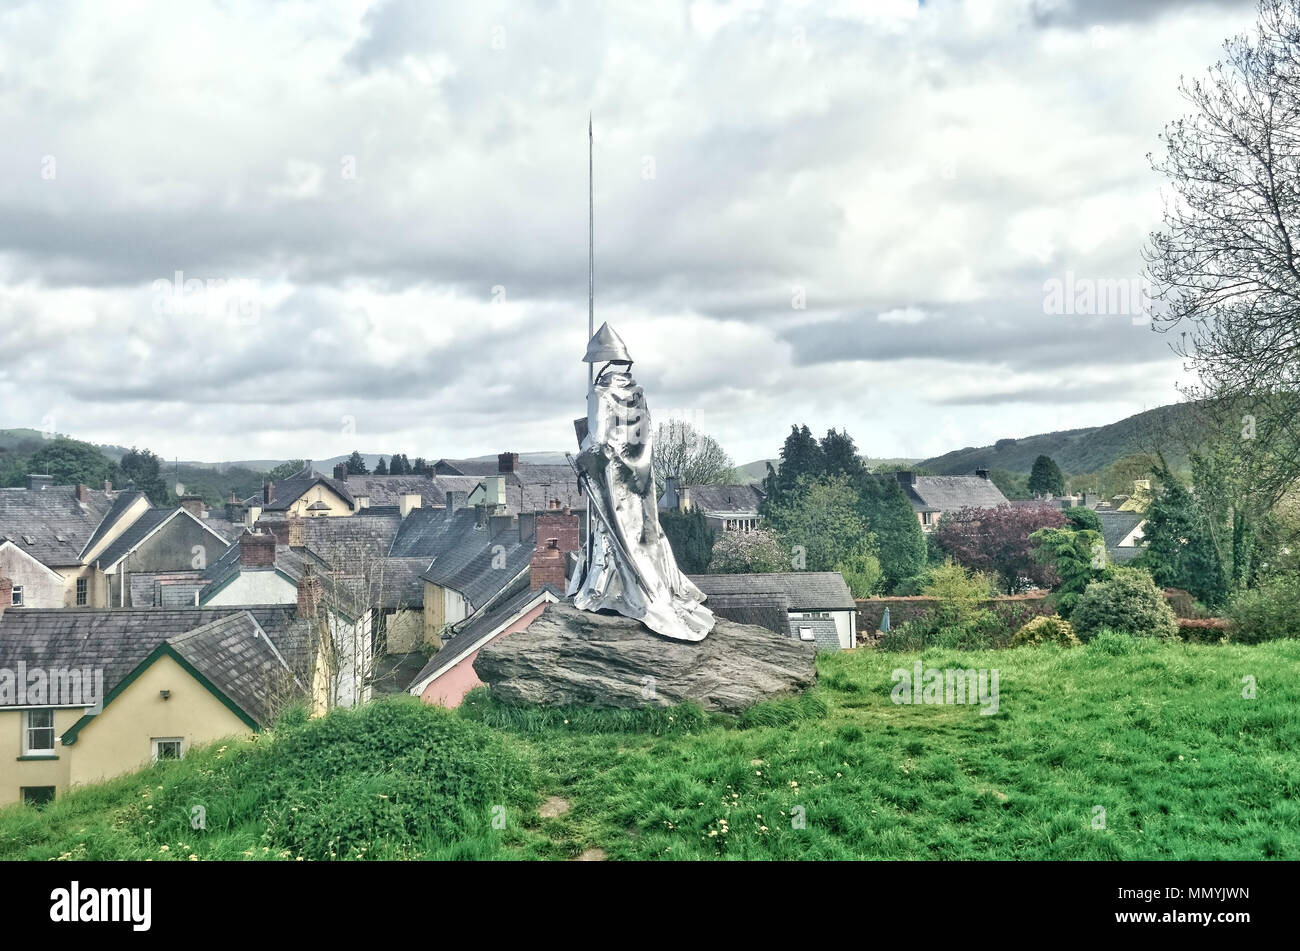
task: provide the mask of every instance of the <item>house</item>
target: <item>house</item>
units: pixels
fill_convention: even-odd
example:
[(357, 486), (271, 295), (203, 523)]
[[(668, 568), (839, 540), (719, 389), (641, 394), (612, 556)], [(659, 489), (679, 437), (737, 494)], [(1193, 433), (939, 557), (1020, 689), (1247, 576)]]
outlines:
[(681, 512), (698, 511), (703, 514), (710, 528), (717, 532), (750, 532), (759, 529), (761, 518), (759, 509), (765, 495), (755, 485), (726, 484), (680, 485), (677, 478), (669, 476), (665, 481), (665, 490), (658, 502), (658, 509)]
[(93, 491), (84, 485), (55, 486), (50, 475), (29, 474), (24, 487), (0, 489), (0, 573), (14, 584), (10, 600), (0, 607), (58, 608), (68, 606), (103, 606), (109, 602), (104, 574), (95, 569), (92, 554), (114, 541), (150, 504), (142, 494), (131, 490), (115, 493), (110, 482)]
[(305, 694), (311, 667), (310, 632), (293, 612), (279, 608), (189, 609), (32, 609), (0, 612), (0, 761), (13, 764), (0, 773), (0, 805), (22, 801), (38, 804), (49, 801), (73, 786), (113, 777), (161, 759), (182, 757), (193, 746), (232, 736), (246, 736), (271, 724), (285, 704)]
[[(763, 625), (785, 636), (802, 636), (801, 627), (813, 628), (813, 637), (820, 645), (831, 646), (825, 625), (795, 622), (829, 621), (835, 628), (834, 643), (841, 649), (857, 647), (856, 604), (848, 586), (839, 572), (818, 572), (800, 571), (763, 574), (736, 574), (690, 575), (690, 579), (707, 596), (705, 604), (721, 616), (738, 620), (736, 596), (777, 596), (784, 601), (787, 622), (784, 628), (777, 622), (769, 621)], [(756, 598), (745, 608), (751, 612), (761, 610), (770, 618), (773, 610), (771, 604), (763, 608)]]
[(907, 471), (897, 471), (896, 476), (924, 531), (931, 532), (936, 528), (942, 515), (966, 508), (992, 508), (1008, 504), (1008, 500), (991, 480), (987, 469), (976, 469), (974, 476), (926, 476)]
[(467, 492), (467, 504), (504, 505), (507, 512), (514, 515), (565, 507), (575, 510), (585, 507), (585, 499), (572, 469), (567, 465), (520, 463), (518, 452), (499, 453), (496, 461), (440, 459), (433, 464), (434, 479), (448, 491)]
[(122, 607), (178, 606), (195, 603), (195, 596), (205, 585), (205, 573), (208, 565), (218, 560), (230, 545), (230, 540), (219, 534), (189, 507), (179, 506), (174, 509), (147, 508), (107, 545), (99, 549), (93, 560), (95, 568), (104, 574), (107, 605)]
[(260, 507), (254, 502), (250, 508), (259, 510), (261, 514), (285, 517), (292, 515), (311, 518), (351, 516), (359, 507), (344, 482), (327, 477), (315, 471), (309, 461), (301, 472), (277, 484), (269, 481), (264, 485)]
[(1102, 531), (1106, 547), (1108, 560), (1114, 563), (1123, 564), (1129, 562), (1141, 552), (1146, 518), (1141, 512), (1122, 510), (1111, 510), (1101, 509), (1096, 512), (1102, 526)]

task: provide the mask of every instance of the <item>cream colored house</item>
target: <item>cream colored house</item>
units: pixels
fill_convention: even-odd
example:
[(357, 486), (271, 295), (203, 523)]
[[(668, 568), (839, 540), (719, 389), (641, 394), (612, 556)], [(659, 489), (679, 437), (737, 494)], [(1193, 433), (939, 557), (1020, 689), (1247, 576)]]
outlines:
[(0, 771), (0, 806), (21, 801), (37, 804), (59, 796), (70, 787), (127, 773), (161, 759), (183, 757), (191, 748), (227, 737), (247, 735), (270, 724), (286, 703), (306, 694), (311, 675), (309, 627), (284, 608), (110, 610), (106, 611), (9, 610), (0, 615), (0, 762), (11, 764)]

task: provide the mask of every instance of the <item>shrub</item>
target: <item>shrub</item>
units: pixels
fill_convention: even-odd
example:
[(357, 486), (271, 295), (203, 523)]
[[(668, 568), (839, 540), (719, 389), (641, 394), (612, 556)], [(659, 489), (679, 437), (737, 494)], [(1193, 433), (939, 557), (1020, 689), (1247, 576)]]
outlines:
[(1071, 623), (1058, 616), (1042, 616), (1034, 619), (1021, 627), (1011, 639), (1010, 646), (1053, 644), (1063, 647), (1079, 646), (1081, 642), (1076, 636)]
[(1129, 635), (1113, 631), (1107, 628), (1097, 631), (1086, 647), (1089, 652), (1104, 654), (1112, 656), (1120, 656), (1133, 653), (1135, 649), (1135, 640)]
[(1090, 584), (1071, 614), (1071, 621), (1078, 636), (1085, 642), (1103, 628), (1138, 636), (1171, 637), (1177, 633), (1176, 620), (1160, 589), (1145, 570), (1133, 568), (1116, 568), (1108, 579)]
[(1180, 617), (1177, 621), (1179, 635), (1186, 641), (1197, 643), (1224, 643), (1233, 624), (1229, 620), (1220, 618), (1185, 618)]
[(1238, 643), (1253, 644), (1276, 639), (1300, 637), (1300, 578), (1293, 576), (1278, 576), (1260, 587), (1240, 592), (1233, 597), (1226, 612), (1235, 625), (1231, 640)]
[(964, 626), (977, 619), (982, 612), (981, 604), (990, 599), (994, 593), (989, 578), (978, 572), (970, 572), (950, 560), (932, 570), (928, 582), (922, 592), (925, 596), (938, 600), (939, 604), (934, 613), (934, 621), (940, 627)]

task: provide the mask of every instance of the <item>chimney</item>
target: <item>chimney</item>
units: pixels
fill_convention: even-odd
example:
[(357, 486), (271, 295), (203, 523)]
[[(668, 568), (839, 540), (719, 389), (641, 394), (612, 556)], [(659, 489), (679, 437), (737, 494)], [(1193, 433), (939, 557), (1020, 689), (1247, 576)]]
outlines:
[(76, 487), (76, 497), (80, 503), (88, 503), (90, 491), (87, 485), (83, 484), (78, 484)]
[(30, 490), (41, 490), (53, 484), (53, 476), (46, 474), (29, 474), (26, 479), (26, 488)]
[(548, 584), (563, 592), (565, 588), (565, 570), (567, 559), (566, 554), (559, 548), (559, 538), (548, 538), (545, 545), (536, 549), (530, 561), (529, 572), (530, 591), (536, 591)]
[(274, 535), (267, 533), (257, 533), (245, 532), (239, 539), (240, 564), (244, 567), (262, 567), (273, 566), (275, 561), (276, 540)]
[(312, 572), (309, 565), (305, 570), (297, 585), (297, 618), (302, 619), (316, 617), (323, 594), (323, 586), (320, 578)]
[(347, 472), (347, 467), (345, 463), (339, 463), (334, 466), (333, 475), (334, 479), (341, 481), (346, 481), (348, 473)]
[(486, 525), (487, 519), (487, 506), (481, 503), (474, 505), (475, 515), (475, 526), (480, 528)]
[(562, 507), (562, 503), (560, 499), (553, 498), (548, 501), (548, 509), (554, 511), (559, 511)]
[(305, 528), (305, 519), (299, 516), (290, 516), (287, 520), (287, 543), (290, 548), (301, 548), (306, 547)]
[(254, 505), (248, 507), (243, 518), (246, 526), (251, 531), (258, 521), (263, 510), (261, 506)]
[(6, 577), (0, 576), (0, 616), (2, 616), (5, 610), (12, 605), (12, 598), (13, 582)]
[(204, 504), (202, 498), (196, 495), (186, 495), (179, 498), (179, 505), (191, 514), (198, 518), (202, 518), (204, 511)]
[(580, 535), (580, 520), (576, 514), (567, 510), (556, 512), (539, 512), (536, 516), (536, 536), (538, 543), (555, 541), (559, 550), (563, 553), (577, 551), (581, 548)]
[(514, 523), (514, 517), (508, 514), (494, 514), (489, 516), (488, 522), (491, 538), (495, 538), (503, 532), (509, 530)]
[(911, 486), (915, 484), (915, 472), (900, 470), (896, 472), (896, 477), (899, 483), (905, 486)]
[(422, 498), (420, 494), (416, 493), (403, 493), (400, 497), (399, 509), (401, 517), (404, 518), (413, 510), (421, 507)]
[(448, 513), (467, 507), (468, 501), (468, 493), (464, 492), (447, 491), (446, 495), (445, 508)]
[(268, 480), (264, 485), (263, 496), (264, 505), (268, 506), (274, 497), (274, 483)]
[(521, 543), (527, 544), (535, 542), (536, 534), (536, 523), (537, 513), (521, 513), (518, 516), (518, 523)]
[(514, 452), (507, 452), (498, 454), (498, 473), (512, 473), (517, 470), (519, 455)]
[(985, 480), (989, 480), (989, 470), (985, 468), (977, 468), (975, 471), (975, 475), (980, 478)]
[(288, 516), (262, 520), (261, 524), (264, 530), (273, 536), (277, 545), (286, 546), (290, 545), (290, 525)]
[(107, 494), (113, 492), (113, 485), (111, 481), (106, 480), (104, 483), (104, 492)]

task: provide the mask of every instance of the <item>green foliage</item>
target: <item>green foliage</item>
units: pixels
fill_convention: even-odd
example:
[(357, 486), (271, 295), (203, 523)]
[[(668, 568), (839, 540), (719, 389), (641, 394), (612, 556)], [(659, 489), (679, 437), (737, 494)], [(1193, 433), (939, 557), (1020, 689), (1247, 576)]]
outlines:
[(1008, 500), (1029, 500), (1034, 497), (1028, 486), (1028, 474), (1015, 472), (1005, 469), (999, 468), (990, 470), (989, 476), (992, 481)]
[(1099, 516), (1091, 509), (1085, 506), (1077, 505), (1064, 510), (1065, 519), (1077, 529), (1092, 531), (1100, 535), (1103, 534), (1103, 527)]
[(380, 456), (374, 471), (374, 474), (378, 476), (385, 476), (390, 474), (386, 460), (383, 456)]
[(880, 562), (874, 553), (860, 550), (847, 556), (845, 560), (839, 563), (835, 569), (841, 573), (855, 598), (869, 597), (878, 592), (883, 580)]
[(27, 474), (38, 473), (51, 475), (55, 485), (68, 485), (83, 484), (93, 487), (102, 486), (104, 481), (115, 481), (119, 480), (118, 467), (96, 447), (88, 443), (65, 437), (59, 437), (45, 443), (28, 457), (20, 466), (21, 471), (15, 471), (9, 477), (9, 484), (20, 485)]
[(364, 459), (358, 451), (354, 450), (346, 461), (345, 465), (347, 474), (352, 475), (361, 475), (368, 474), (369, 470), (365, 463)]
[(866, 554), (875, 554), (875, 541), (859, 511), (859, 495), (852, 481), (845, 477), (832, 477), (810, 483), (800, 483), (797, 491), (790, 494), (785, 505), (771, 511), (768, 524), (778, 535), (783, 546), (791, 552), (803, 551), (805, 560), (804, 568), (811, 571), (832, 571)]
[(1051, 565), (1059, 581), (1054, 590), (1063, 595), (1083, 593), (1091, 582), (1102, 579), (1106, 567), (1105, 544), (1101, 533), (1088, 529), (1066, 528), (1042, 528), (1028, 536), (1035, 545), (1034, 555), (1041, 562)]
[(1031, 469), (1027, 484), (1028, 491), (1034, 496), (1042, 495), (1055, 496), (1065, 495), (1065, 477), (1056, 462), (1046, 455), (1039, 455), (1035, 460)]
[(926, 572), (927, 556), (925, 535), (896, 477), (891, 475), (864, 475), (857, 480), (858, 509), (866, 526), (876, 540), (884, 593), (907, 593), (901, 590), (918, 579)]
[(745, 533), (735, 532), (723, 532), (714, 540), (707, 572), (722, 574), (767, 573), (787, 571), (791, 569), (790, 555), (773, 532), (766, 530)]
[(1089, 585), (1070, 616), (1077, 635), (1086, 642), (1103, 629), (1147, 637), (1172, 637), (1178, 632), (1175, 616), (1149, 572), (1138, 568), (1124, 567), (1113, 569), (1108, 578)]
[(659, 520), (662, 531), (667, 538), (678, 565), (684, 573), (692, 574), (708, 572), (715, 540), (714, 533), (709, 527), (705, 515), (693, 509), (684, 513), (673, 510), (659, 511)]
[(988, 577), (978, 572), (971, 572), (950, 560), (931, 570), (928, 582), (922, 591), (923, 596), (939, 600), (939, 605), (934, 612), (936, 622), (943, 627), (955, 627), (967, 625), (980, 617), (984, 611), (983, 604), (994, 596), (995, 591)]
[(1071, 624), (1060, 616), (1041, 616), (1035, 618), (1020, 628), (1012, 638), (1009, 646), (1014, 647), (1028, 645), (1054, 644), (1061, 647), (1079, 646), (1081, 643), (1075, 634)]
[(1300, 638), (1300, 575), (1279, 575), (1258, 587), (1236, 593), (1229, 603), (1226, 612), (1235, 626), (1229, 638), (1236, 643), (1253, 644), (1283, 638)]
[(844, 476), (852, 479), (864, 474), (866, 470), (853, 440), (847, 431), (839, 432), (832, 428), (820, 442), (820, 474), (833, 477)]
[(301, 473), (308, 462), (303, 459), (296, 459), (284, 462), (270, 470), (267, 474), (266, 478), (273, 482), (279, 482), (297, 475)]
[(1228, 593), (1228, 579), (1214, 542), (1208, 516), (1192, 493), (1177, 479), (1169, 478), (1162, 491), (1156, 494), (1147, 512), (1147, 522), (1143, 530), (1145, 547), (1134, 563), (1149, 570), (1159, 585), (1186, 589), (1199, 600), (1211, 606), (1221, 605)]
[(163, 460), (156, 454), (146, 449), (138, 449), (134, 447), (123, 455), (119, 463), (121, 478), (128, 483), (134, 483), (135, 488), (144, 493), (155, 506), (167, 505), (173, 495), (163, 475)]

